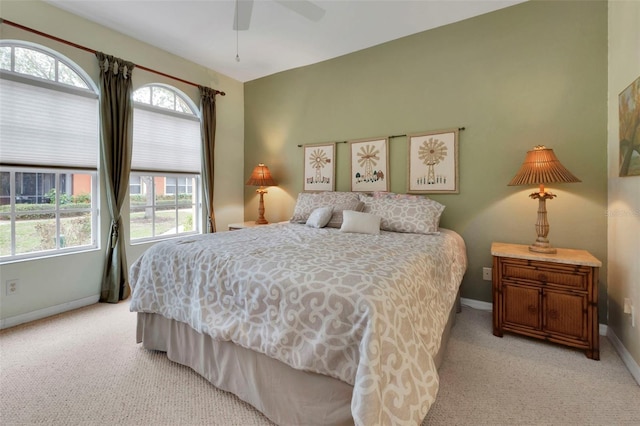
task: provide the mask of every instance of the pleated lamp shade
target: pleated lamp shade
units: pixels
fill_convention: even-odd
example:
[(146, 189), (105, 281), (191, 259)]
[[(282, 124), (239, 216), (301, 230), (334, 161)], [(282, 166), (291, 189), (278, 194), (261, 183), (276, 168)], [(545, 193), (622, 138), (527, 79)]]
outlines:
[(571, 182), (582, 182), (562, 165), (552, 150), (540, 145), (528, 152), (520, 169), (508, 185), (511, 186), (540, 184), (560, 182), (570, 183)]
[(275, 180), (273, 179), (269, 170), (263, 163), (259, 163), (254, 169), (249, 179), (247, 180), (246, 185), (255, 186), (275, 186), (276, 184)]

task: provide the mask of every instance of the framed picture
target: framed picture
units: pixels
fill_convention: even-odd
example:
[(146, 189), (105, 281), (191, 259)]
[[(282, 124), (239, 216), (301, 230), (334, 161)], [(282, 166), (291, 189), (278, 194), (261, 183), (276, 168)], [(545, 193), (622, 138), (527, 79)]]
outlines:
[(383, 138), (366, 139), (350, 141), (351, 165), (351, 191), (373, 192), (374, 191), (389, 191), (389, 176), (388, 137)]
[(407, 136), (409, 146), (408, 163), (408, 193), (459, 193), (458, 178), (458, 136), (459, 130), (457, 129), (411, 134)]
[(304, 174), (303, 191), (309, 192), (318, 191), (335, 191), (335, 143), (327, 143), (325, 144), (317, 144), (305, 145), (303, 150), (304, 154)]
[(640, 176), (640, 138), (637, 134), (640, 124), (640, 76), (634, 81), (619, 95), (619, 177), (632, 176)]

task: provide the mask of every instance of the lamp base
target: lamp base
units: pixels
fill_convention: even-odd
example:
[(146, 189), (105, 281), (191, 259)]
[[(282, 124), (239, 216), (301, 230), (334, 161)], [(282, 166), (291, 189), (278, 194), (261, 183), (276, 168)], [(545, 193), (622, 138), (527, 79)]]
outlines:
[(268, 224), (268, 221), (265, 219), (264, 214), (265, 213), (264, 202), (263, 197), (266, 192), (267, 194), (267, 190), (262, 187), (261, 187), (255, 192), (259, 193), (259, 201), (258, 218), (255, 223), (258, 225), (263, 225)]
[(547, 220), (546, 199), (553, 199), (556, 195), (549, 192), (545, 192), (542, 184), (541, 183), (539, 192), (530, 195), (531, 198), (539, 200), (538, 212), (536, 226), (535, 226), (538, 236), (535, 242), (529, 247), (529, 251), (538, 253), (553, 254), (557, 253), (557, 249), (552, 247), (551, 246), (547, 237), (549, 230), (549, 225)]
[(529, 251), (533, 252), (549, 254), (553, 254), (557, 253), (557, 249), (553, 247), (547, 242), (545, 243), (536, 241), (536, 242), (529, 246)]

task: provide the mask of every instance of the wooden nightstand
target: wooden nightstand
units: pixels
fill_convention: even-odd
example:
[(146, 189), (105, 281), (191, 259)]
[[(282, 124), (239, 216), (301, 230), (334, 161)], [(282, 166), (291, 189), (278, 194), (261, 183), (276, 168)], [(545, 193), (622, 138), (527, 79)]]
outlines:
[(493, 334), (501, 338), (504, 331), (512, 332), (574, 347), (584, 349), (587, 357), (599, 361), (598, 283), (598, 276), (601, 262), (585, 250), (557, 249), (557, 254), (547, 254), (530, 252), (527, 245), (519, 245), (494, 242), (491, 247), (491, 253), (493, 257)]
[(255, 227), (261, 226), (265, 226), (264, 225), (256, 224), (255, 221), (248, 221), (244, 222), (238, 223), (233, 223), (228, 225), (228, 230), (236, 230)]

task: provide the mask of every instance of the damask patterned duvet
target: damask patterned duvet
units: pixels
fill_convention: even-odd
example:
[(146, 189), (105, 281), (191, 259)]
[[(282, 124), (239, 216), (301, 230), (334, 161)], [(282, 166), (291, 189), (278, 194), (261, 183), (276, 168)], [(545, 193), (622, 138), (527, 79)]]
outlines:
[(131, 311), (155, 313), (189, 324), (193, 328), (218, 340), (229, 341), (277, 359), (293, 368), (328, 375), (354, 386), (351, 409), (356, 425), (420, 424), (434, 400), (438, 389), (438, 378), (433, 359), (439, 348), (442, 333), (466, 267), (465, 245), (460, 236), (452, 231), (442, 229), (439, 235), (404, 234), (382, 231), (380, 235), (344, 233), (332, 228), (315, 229), (304, 225), (286, 223), (215, 234), (195, 236), (159, 243), (149, 249), (132, 265), (130, 278), (132, 289)]

